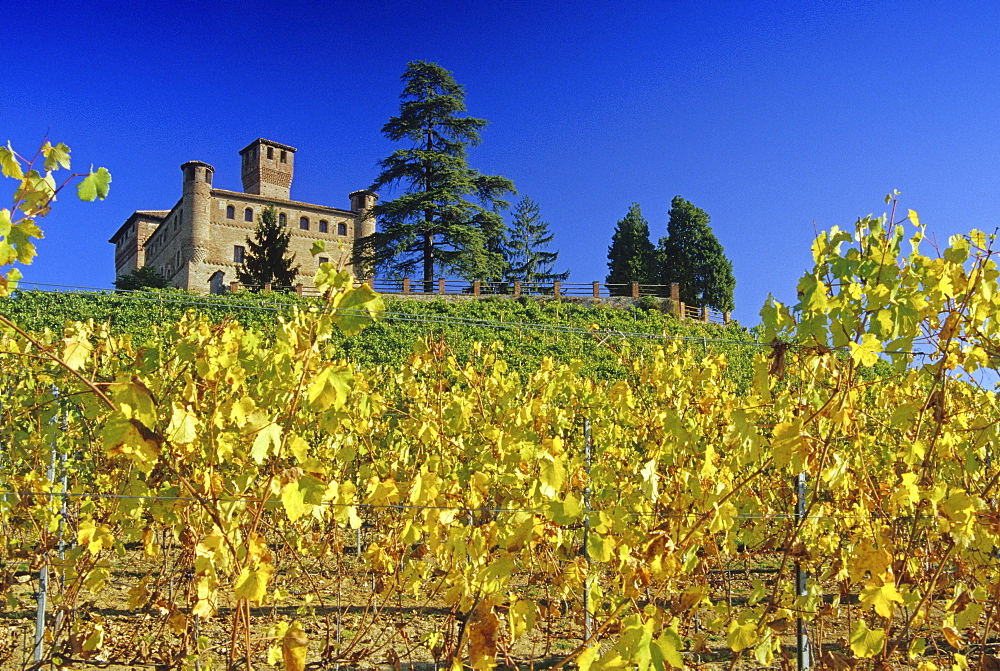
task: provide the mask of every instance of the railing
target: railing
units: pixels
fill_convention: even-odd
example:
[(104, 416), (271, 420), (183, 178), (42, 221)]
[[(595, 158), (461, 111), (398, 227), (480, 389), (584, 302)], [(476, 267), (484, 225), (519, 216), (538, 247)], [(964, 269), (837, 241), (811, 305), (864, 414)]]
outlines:
[[(601, 282), (581, 283), (553, 282), (549, 283), (512, 281), (506, 282), (438, 278), (428, 283), (408, 278), (374, 278), (366, 281), (377, 293), (401, 295), (444, 295), (478, 297), (487, 296), (513, 296), (589, 297), (597, 298), (626, 297), (636, 299), (651, 297), (672, 301), (671, 312), (680, 318), (704, 323), (729, 324), (730, 313), (685, 304), (679, 300), (679, 284), (661, 285), (633, 283), (610, 284)], [(270, 291), (294, 291), (297, 295), (312, 296), (320, 295), (316, 289), (300, 283), (291, 288), (268, 284), (258, 287), (252, 287), (233, 282), (228, 285), (228, 290), (234, 292), (243, 289)]]
[(409, 278), (388, 279), (376, 278), (368, 282), (379, 293), (414, 295), (470, 295), (474, 296), (495, 295), (522, 296), (570, 296), (604, 298), (617, 296), (639, 298), (646, 296), (670, 298), (670, 287), (665, 285), (650, 285), (635, 283), (611, 284), (596, 282), (591, 283), (500, 281), (448, 279), (440, 278), (429, 283)]

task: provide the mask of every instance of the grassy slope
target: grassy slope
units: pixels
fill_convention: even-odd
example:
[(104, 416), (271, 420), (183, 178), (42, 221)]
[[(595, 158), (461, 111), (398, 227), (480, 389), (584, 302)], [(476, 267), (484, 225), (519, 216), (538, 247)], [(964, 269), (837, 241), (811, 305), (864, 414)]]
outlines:
[[(442, 340), (461, 362), (469, 360), (474, 342), (500, 343), (510, 366), (521, 371), (536, 369), (545, 355), (560, 361), (581, 360), (585, 372), (605, 379), (623, 376), (622, 351), (629, 360), (666, 342), (661, 337), (680, 338), (686, 347), (725, 352), (730, 363), (729, 373), (743, 385), (749, 382), (751, 357), (758, 347), (726, 341), (749, 341), (753, 339), (740, 325), (719, 326), (681, 322), (657, 309), (627, 308), (577, 304), (553, 300), (489, 298), (456, 302), (409, 300), (386, 297), (386, 315), (358, 337), (343, 337), (333, 345), (345, 356), (362, 365), (390, 364), (406, 358), (419, 338)], [(90, 319), (109, 324), (113, 333), (129, 333), (140, 341), (152, 336), (159, 325), (173, 320), (187, 310), (196, 310), (214, 321), (229, 318), (272, 334), (280, 314), (289, 312), (293, 306), (310, 304), (310, 299), (278, 294), (262, 296), (245, 293), (211, 297), (169, 290), (128, 294), (21, 292), (8, 299), (0, 299), (0, 312), (29, 330), (61, 330), (66, 322)], [(587, 331), (595, 326), (603, 331), (599, 335)], [(644, 338), (633, 334), (648, 334), (654, 338)]]

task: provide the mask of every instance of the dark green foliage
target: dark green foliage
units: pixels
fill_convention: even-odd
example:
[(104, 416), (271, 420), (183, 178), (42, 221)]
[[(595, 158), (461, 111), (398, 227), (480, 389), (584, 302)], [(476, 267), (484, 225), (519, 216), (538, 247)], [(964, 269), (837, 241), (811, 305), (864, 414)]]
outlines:
[(735, 288), (732, 266), (709, 224), (709, 214), (677, 195), (672, 201), (666, 237), (660, 239), (658, 250), (661, 276), (660, 283), (666, 285), (675, 282), (680, 285), (680, 300), (686, 303), (697, 306), (707, 305), (723, 312), (731, 312), (734, 307), (733, 293)]
[(114, 282), (116, 289), (124, 291), (133, 290), (140, 290), (149, 288), (154, 289), (162, 289), (170, 286), (169, 281), (164, 277), (153, 266), (144, 266), (117, 278)]
[(503, 198), (514, 191), (514, 184), (506, 178), (482, 174), (468, 166), (466, 148), (480, 144), (479, 131), (487, 124), (485, 120), (461, 115), (466, 111), (463, 88), (455, 82), (450, 72), (433, 63), (415, 61), (410, 63), (402, 77), (404, 84), (399, 115), (391, 118), (382, 129), (383, 136), (393, 141), (408, 141), (411, 147), (397, 150), (380, 162), (381, 172), (372, 185), (372, 189), (401, 186), (405, 192), (395, 199), (382, 202), (372, 209), (379, 222), (379, 231), (357, 242), (354, 261), (378, 273), (407, 276), (419, 268), (426, 291), (431, 291), (436, 273), (455, 274), (471, 279), (497, 278), (502, 273), (503, 259), (497, 247), (506, 225), (498, 211), (510, 206)]
[[(746, 388), (752, 379), (752, 357), (761, 347), (743, 343), (754, 339), (735, 322), (725, 327), (677, 321), (673, 316), (654, 309), (613, 307), (589, 301), (582, 303), (523, 297), (519, 299), (492, 298), (451, 301), (401, 300), (386, 296), (386, 315), (356, 337), (338, 335), (330, 342), (327, 357), (344, 358), (364, 366), (394, 366), (406, 360), (419, 340), (439, 340), (460, 362), (475, 365), (474, 342), (499, 345), (508, 366), (527, 375), (538, 369), (544, 357), (551, 356), (557, 364), (578, 361), (582, 372), (605, 380), (630, 376), (629, 366), (638, 357), (672, 341), (659, 340), (662, 335), (680, 338), (683, 347), (726, 353), (728, 363), (727, 374)], [(0, 300), (0, 313), (31, 330), (60, 332), (66, 322), (90, 319), (108, 324), (111, 335), (129, 334), (140, 343), (155, 337), (164, 327), (191, 309), (217, 322), (230, 318), (262, 332), (268, 338), (276, 336), (279, 315), (288, 313), (295, 306), (315, 305), (318, 299), (286, 294), (272, 294), (265, 298), (245, 292), (206, 297), (171, 288), (140, 295), (27, 291)], [(597, 336), (589, 331), (594, 324), (605, 332)], [(721, 344), (712, 339), (735, 341)]]
[(506, 246), (507, 266), (505, 279), (510, 282), (517, 280), (527, 283), (549, 283), (569, 279), (569, 271), (558, 273), (552, 270), (558, 256), (558, 252), (545, 251), (554, 237), (548, 228), (548, 223), (541, 219), (539, 205), (527, 197), (523, 197), (515, 206)]
[[(633, 203), (624, 219), (618, 222), (608, 252), (608, 262), (609, 273), (606, 278), (606, 283), (610, 285), (623, 285), (635, 282), (643, 284), (657, 284), (656, 256), (654, 247), (651, 242), (648, 223), (641, 213), (639, 204)], [(626, 295), (630, 290), (626, 287), (609, 287), (612, 294)]]
[(237, 281), (254, 291), (260, 291), (264, 284), (272, 284), (274, 289), (291, 289), (298, 271), (298, 266), (293, 266), (295, 255), (288, 255), (290, 232), (278, 224), (277, 209), (272, 205), (268, 205), (259, 216), (257, 226), (252, 239), (247, 239), (248, 249), (244, 263), (236, 266)]

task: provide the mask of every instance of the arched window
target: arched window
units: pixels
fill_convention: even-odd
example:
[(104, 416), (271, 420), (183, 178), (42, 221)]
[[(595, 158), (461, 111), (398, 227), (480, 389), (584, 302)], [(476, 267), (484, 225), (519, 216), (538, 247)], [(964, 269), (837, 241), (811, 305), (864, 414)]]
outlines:
[(285, 213), (279, 213), (278, 221), (280, 226), (285, 227), (287, 224), (287, 218)]
[(309, 219), (306, 217), (301, 217), (299, 223), (301, 231), (302, 230), (309, 230)]
[(347, 236), (347, 228), (346, 224), (341, 222), (342, 223), (338, 223), (337, 230), (337, 234), (343, 236)]
[(320, 220), (319, 223), (319, 232), (323, 233), (327, 233), (328, 231), (328, 222), (325, 220)]
[(230, 205), (226, 207), (226, 218), (229, 219), (234, 219), (235, 217), (235, 210), (234, 206)]
[(248, 222), (252, 222), (253, 220), (253, 212), (252, 208), (246, 208), (244, 214), (244, 221)]

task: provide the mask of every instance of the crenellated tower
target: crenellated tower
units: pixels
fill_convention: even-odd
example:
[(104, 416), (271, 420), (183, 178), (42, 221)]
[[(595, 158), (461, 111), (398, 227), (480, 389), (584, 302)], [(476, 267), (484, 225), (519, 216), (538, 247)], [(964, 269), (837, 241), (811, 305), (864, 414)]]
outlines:
[[(356, 213), (354, 232), (355, 244), (362, 238), (372, 235), (376, 228), (376, 220), (371, 211), (378, 201), (378, 194), (369, 190), (360, 190), (350, 193), (351, 210)], [(359, 264), (355, 264), (353, 271), (354, 277), (358, 279), (367, 279), (370, 274)]]
[(182, 282), (181, 286), (199, 286), (208, 281), (208, 277), (212, 272), (206, 264), (211, 246), (211, 230), (210, 211), (212, 200), (211, 192), (214, 167), (202, 161), (190, 161), (182, 164), (183, 180), (182, 203), (180, 211), (182, 217), (188, 219), (180, 221), (181, 255), (179, 267), (186, 268), (186, 277), (181, 278)]
[(259, 138), (240, 151), (242, 162), (241, 174), (244, 192), (284, 200), (290, 200), (290, 190), (293, 174), (295, 148), (261, 138)]

